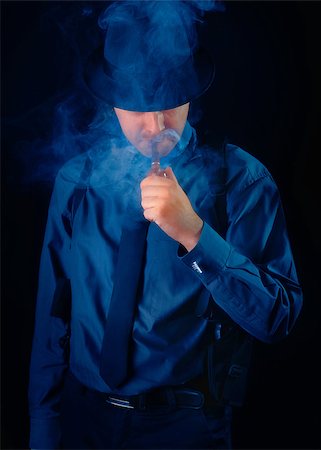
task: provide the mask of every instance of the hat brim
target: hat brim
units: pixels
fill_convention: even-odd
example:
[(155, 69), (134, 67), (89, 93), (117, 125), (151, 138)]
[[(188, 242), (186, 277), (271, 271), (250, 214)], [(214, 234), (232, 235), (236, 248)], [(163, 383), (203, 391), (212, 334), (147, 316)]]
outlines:
[(130, 111), (138, 111), (142, 112), (172, 109), (194, 100), (206, 92), (214, 80), (215, 72), (215, 65), (209, 53), (203, 48), (198, 49), (185, 63), (169, 70), (161, 66), (157, 70), (148, 70), (143, 74), (134, 74), (129, 71), (119, 70), (112, 66), (104, 64), (103, 48), (99, 48), (89, 58), (84, 71), (84, 78), (88, 87), (93, 94), (111, 106)]

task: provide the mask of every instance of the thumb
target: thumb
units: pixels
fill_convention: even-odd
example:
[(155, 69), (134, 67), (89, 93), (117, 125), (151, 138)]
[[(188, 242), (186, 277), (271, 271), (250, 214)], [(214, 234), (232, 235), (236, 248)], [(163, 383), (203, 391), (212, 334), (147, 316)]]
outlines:
[(171, 167), (167, 167), (164, 171), (166, 175), (167, 178), (172, 180), (176, 182), (178, 184), (177, 178), (176, 177)]

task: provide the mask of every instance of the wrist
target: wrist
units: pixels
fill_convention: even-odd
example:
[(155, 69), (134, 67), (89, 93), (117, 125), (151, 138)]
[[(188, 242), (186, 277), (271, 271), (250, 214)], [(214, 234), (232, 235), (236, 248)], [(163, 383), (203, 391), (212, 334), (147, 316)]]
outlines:
[(204, 224), (202, 220), (198, 217), (200, 216), (196, 216), (193, 226), (193, 228), (188, 231), (180, 241), (179, 241), (181, 245), (185, 247), (188, 252), (189, 252), (194, 249), (194, 248), (197, 244), (199, 241), (203, 227)]

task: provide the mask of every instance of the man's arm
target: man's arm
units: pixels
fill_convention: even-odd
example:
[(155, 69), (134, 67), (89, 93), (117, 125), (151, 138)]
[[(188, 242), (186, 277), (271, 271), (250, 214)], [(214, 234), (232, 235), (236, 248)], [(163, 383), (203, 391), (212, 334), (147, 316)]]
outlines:
[(57, 279), (66, 278), (66, 256), (68, 252), (70, 237), (66, 226), (68, 219), (61, 216), (62, 206), (62, 201), (66, 194), (60, 183), (56, 181), (49, 208), (47, 223), (40, 264), (34, 335), (32, 349), (30, 368), (29, 395), (30, 429), (30, 447), (35, 449), (48, 448), (59, 448), (61, 435), (59, 422), (60, 406), (60, 396), (63, 383), (64, 374), (68, 365), (61, 339), (65, 336), (67, 329), (66, 323), (60, 318), (51, 316), (51, 309), (56, 287)]
[[(183, 263), (187, 264), (200, 279), (209, 291), (217, 304), (237, 323), (252, 335), (265, 342), (271, 342), (285, 337), (291, 330), (302, 307), (302, 293), (298, 280), (286, 228), (285, 220), (278, 191), (271, 177), (263, 176), (247, 186), (243, 191), (231, 192), (227, 199), (229, 224), (225, 240), (208, 224), (194, 220), (197, 215), (192, 209), (189, 200), (170, 173), (168, 179), (148, 177), (142, 182), (142, 204), (146, 218), (154, 221), (170, 236), (182, 244), (188, 251), (181, 249), (180, 254)], [(194, 246), (186, 246), (186, 236), (193, 236), (193, 228), (190, 224), (195, 224)]]

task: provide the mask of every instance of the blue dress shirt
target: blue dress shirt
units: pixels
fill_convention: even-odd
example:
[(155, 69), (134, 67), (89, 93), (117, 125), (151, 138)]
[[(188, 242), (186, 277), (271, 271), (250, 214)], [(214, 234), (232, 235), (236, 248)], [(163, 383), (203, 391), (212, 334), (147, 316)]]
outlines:
[[(286, 337), (293, 326), (302, 306), (302, 295), (292, 255), (279, 193), (270, 173), (255, 157), (233, 145), (227, 145), (225, 158), (226, 184), (221, 181), (222, 159), (219, 150), (198, 146), (195, 132), (187, 123), (182, 138), (171, 154), (162, 161), (162, 166), (171, 165), (178, 180), (204, 224), (199, 242), (191, 252), (184, 252), (180, 246), (153, 223), (149, 227), (144, 275), (133, 332), (133, 365), (132, 372), (126, 383), (113, 393), (132, 395), (163, 385), (176, 385), (186, 382), (201, 373), (208, 343), (209, 322), (195, 313), (198, 299), (205, 295), (219, 306), (234, 321), (254, 337), (267, 343)], [(139, 182), (147, 175), (151, 161), (129, 145), (121, 146), (113, 140), (106, 149), (93, 149), (67, 162), (57, 175), (49, 209), (40, 267), (35, 329), (30, 370), (29, 400), (31, 421), (30, 446), (34, 448), (54, 448), (59, 442), (59, 408), (63, 378), (68, 366), (75, 376), (85, 385), (100, 391), (112, 392), (99, 375), (100, 356), (106, 317), (113, 287), (114, 273), (122, 225), (129, 218), (125, 215), (129, 205), (141, 215)], [(66, 330), (66, 326), (62, 319), (49, 315), (58, 277), (69, 279), (71, 283), (72, 303), (70, 359), (69, 364), (59, 343)], [(227, 228), (223, 234), (220, 221), (219, 200), (226, 193)], [(84, 195), (76, 211), (73, 205), (75, 189), (80, 183), (84, 184)], [(88, 157), (94, 167), (85, 183), (79, 178)]]

